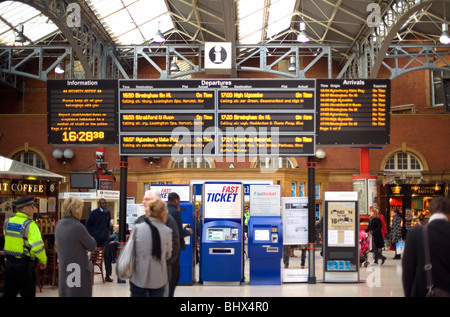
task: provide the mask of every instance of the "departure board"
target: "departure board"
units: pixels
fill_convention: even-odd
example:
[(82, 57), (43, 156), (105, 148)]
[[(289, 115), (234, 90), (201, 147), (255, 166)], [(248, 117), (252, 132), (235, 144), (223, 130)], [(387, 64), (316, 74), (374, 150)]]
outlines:
[(390, 143), (390, 80), (376, 79), (344, 79), (340, 80), (334, 79), (318, 79), (316, 85), (317, 96), (316, 117), (317, 144), (330, 145), (385, 145)]
[(120, 155), (161, 156), (300, 156), (313, 155), (315, 151), (315, 80), (243, 80), (216, 79), (206, 80), (120, 80), (119, 87)]
[(113, 144), (118, 144), (118, 129), (117, 124), (118, 100), (118, 84), (117, 80), (48, 80), (47, 85), (47, 96), (48, 144), (69, 144), (73, 145), (82, 144), (108, 145)]

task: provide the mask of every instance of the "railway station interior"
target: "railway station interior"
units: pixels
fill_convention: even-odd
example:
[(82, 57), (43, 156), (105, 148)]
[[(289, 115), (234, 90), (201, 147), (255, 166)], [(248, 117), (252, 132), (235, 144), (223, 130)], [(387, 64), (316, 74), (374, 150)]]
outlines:
[[(287, 268), (279, 256), (280, 267), (275, 268), (281, 280), (277, 285), (252, 284), (251, 243), (264, 237), (262, 230), (241, 238), (242, 279), (236, 284), (205, 283), (210, 274), (219, 274), (207, 268), (211, 254), (202, 255), (202, 232), (188, 243), (193, 255), (192, 280), (178, 285), (173, 296), (182, 298), (351, 297), (403, 297), (401, 261), (396, 260), (388, 239), (394, 210), (401, 210), (403, 237), (423, 218), (429, 219), (429, 203), (435, 196), (448, 196), (450, 179), (450, 41), (448, 26), (450, 22), (450, 2), (433, 0), (156, 0), (150, 1), (94, 0), (0, 1), (0, 251), (4, 242), (3, 224), (13, 213), (12, 202), (23, 196), (34, 196), (37, 209), (34, 219), (41, 231), (48, 252), (55, 248), (54, 226), (61, 218), (62, 203), (71, 195), (84, 199), (82, 223), (104, 197), (114, 225), (119, 224), (121, 239), (125, 238), (131, 213), (141, 210), (145, 191), (156, 188), (187, 188), (187, 197), (195, 223), (201, 223), (206, 230), (207, 205), (207, 184), (240, 184), (239, 229), (244, 230), (245, 213), (265, 208), (249, 193), (253, 185), (275, 187), (281, 199), (307, 199), (306, 243), (288, 245), (290, 263)], [(378, 207), (385, 220), (387, 231), (383, 253), (388, 259), (378, 267), (351, 264), (351, 281), (338, 277), (346, 268), (328, 266), (330, 252), (321, 252), (331, 240), (324, 242), (318, 226), (332, 204), (332, 197), (348, 198), (355, 211), (353, 234), (368, 227), (371, 208)], [(102, 274), (94, 275), (93, 297), (130, 297), (129, 282), (119, 283), (113, 265), (113, 283), (104, 283)], [(250, 140), (253, 126), (279, 128), (280, 146), (253, 149)], [(58, 286), (51, 272), (41, 272), (36, 297), (58, 297)], [(192, 136), (200, 136), (200, 149), (173, 154), (175, 146), (171, 136)], [(234, 126), (237, 135), (230, 138), (231, 154), (225, 150), (229, 144), (217, 130), (227, 131), (227, 125)], [(234, 142), (241, 136), (245, 143), (243, 156)], [(2, 271), (4, 260), (0, 254), (0, 294), (3, 288)], [(351, 237), (353, 249), (359, 255), (359, 246), (355, 237)], [(302, 247), (306, 247), (306, 265), (301, 263)], [(217, 128), (210, 138), (205, 135), (209, 128)], [(198, 129), (195, 113), (204, 120)], [(146, 148), (134, 147), (140, 139)], [(278, 231), (269, 231), (273, 242)], [(246, 126), (238, 131), (237, 124)], [(178, 97), (181, 105), (173, 103)]]

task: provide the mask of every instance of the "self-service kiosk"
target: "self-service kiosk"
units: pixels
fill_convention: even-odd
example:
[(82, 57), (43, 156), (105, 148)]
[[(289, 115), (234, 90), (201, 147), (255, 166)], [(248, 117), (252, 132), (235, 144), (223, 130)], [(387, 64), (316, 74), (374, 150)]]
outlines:
[(195, 263), (196, 245), (197, 241), (196, 236), (196, 224), (195, 205), (192, 203), (180, 203), (180, 211), (182, 218), (182, 224), (183, 228), (188, 227), (192, 228), (193, 234), (189, 236), (185, 237), (185, 243), (186, 247), (184, 250), (180, 250), (180, 275), (179, 279), (178, 284), (193, 284), (195, 280)]
[(248, 231), (248, 252), (250, 267), (250, 284), (265, 285), (281, 285), (281, 263), (283, 248), (283, 241), (280, 199), (280, 185), (252, 185), (250, 188), (250, 215)]
[(283, 246), (282, 243), (282, 224), (281, 217), (250, 217), (249, 224), (249, 246), (248, 253), (250, 261), (250, 284), (259, 285), (281, 285), (281, 263)]
[(219, 220), (220, 221), (212, 221), (204, 224), (202, 235), (202, 249), (201, 253), (202, 265), (202, 277), (204, 284), (217, 284), (222, 282), (239, 284), (241, 280), (243, 268), (242, 255), (242, 225), (236, 222)]
[(203, 186), (202, 220), (201, 229), (200, 254), (200, 280), (205, 285), (239, 285), (244, 279), (243, 236), (243, 187), (241, 182), (205, 182)]

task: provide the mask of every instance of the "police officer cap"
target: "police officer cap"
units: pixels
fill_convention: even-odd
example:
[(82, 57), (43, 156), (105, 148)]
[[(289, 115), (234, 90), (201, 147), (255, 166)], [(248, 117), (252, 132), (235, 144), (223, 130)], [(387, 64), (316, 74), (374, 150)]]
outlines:
[(34, 197), (32, 196), (28, 196), (30, 197), (23, 197), (15, 201), (14, 200), (14, 205), (18, 208), (22, 208), (28, 205), (30, 205), (34, 203)]

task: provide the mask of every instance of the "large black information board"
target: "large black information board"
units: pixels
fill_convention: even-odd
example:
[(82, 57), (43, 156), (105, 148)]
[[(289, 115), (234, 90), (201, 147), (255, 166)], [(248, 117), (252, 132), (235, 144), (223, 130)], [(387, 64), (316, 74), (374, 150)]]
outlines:
[(315, 156), (315, 145), (358, 146), (382, 146), (390, 143), (390, 80), (378, 79), (324, 79), (296, 80), (274, 79), (206, 79), (202, 80), (48, 80), (48, 144), (86, 145), (90, 144), (119, 145), (120, 155), (137, 156)]
[(120, 151), (121, 155), (154, 156), (298, 156), (315, 155), (315, 80), (213, 80), (120, 80), (119, 85)]
[(100, 144), (105, 145), (118, 144), (117, 106), (117, 90), (118, 84), (117, 80), (48, 80), (47, 85), (47, 97), (48, 111), (47, 115), (48, 125), (48, 144), (69, 144), (73, 145), (82, 144)]
[(316, 88), (317, 98), (316, 116), (317, 124), (317, 144), (330, 145), (385, 145), (390, 143), (390, 80), (368, 79), (318, 79)]

